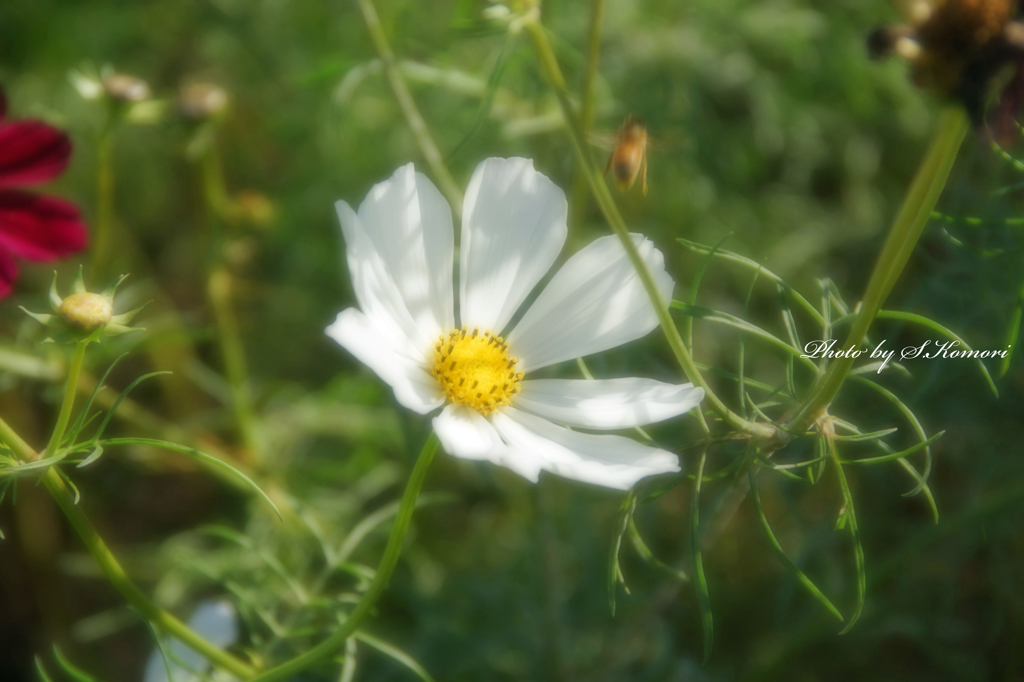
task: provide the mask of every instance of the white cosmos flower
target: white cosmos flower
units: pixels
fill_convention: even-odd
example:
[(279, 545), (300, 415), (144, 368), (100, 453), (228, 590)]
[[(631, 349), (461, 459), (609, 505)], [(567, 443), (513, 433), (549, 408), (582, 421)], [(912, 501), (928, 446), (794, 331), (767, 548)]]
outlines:
[[(463, 205), (457, 312), (454, 279), (454, 232), (450, 207), (432, 182), (408, 164), (372, 189), (356, 213), (344, 200), (336, 203), (346, 245), (347, 260), (359, 308), (344, 309), (325, 332), (388, 383), (403, 406), (423, 415), (448, 403), (432, 422), (441, 444), (451, 456), (494, 462), (536, 482), (541, 470), (606, 487), (627, 489), (648, 475), (680, 471), (677, 456), (618, 435), (596, 435), (571, 429), (617, 430), (663, 420), (690, 410), (703, 399), (703, 390), (690, 384), (672, 385), (641, 378), (598, 380), (528, 379), (533, 370), (606, 350), (644, 336), (658, 325), (657, 315), (617, 236), (601, 237), (568, 259), (504, 338), (502, 334), (526, 298), (553, 265), (567, 236), (565, 194), (525, 158), (490, 158), (475, 168)], [(667, 305), (674, 283), (665, 270), (663, 256), (648, 239), (631, 234)]]

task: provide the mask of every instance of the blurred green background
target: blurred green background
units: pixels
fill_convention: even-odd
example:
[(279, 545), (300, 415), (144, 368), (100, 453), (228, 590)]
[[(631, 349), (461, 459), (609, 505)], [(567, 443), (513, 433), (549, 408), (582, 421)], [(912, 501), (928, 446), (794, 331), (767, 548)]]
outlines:
[[(142, 385), (131, 397), (146, 414), (113, 422), (117, 433), (168, 438), (167, 429), (259, 468), (273, 496), (290, 500), (301, 516), (282, 523), (260, 502), (180, 458), (139, 448), (111, 452), (87, 469), (71, 470), (87, 510), (143, 589), (184, 618), (203, 597), (231, 594), (241, 615), (240, 651), (277, 660), (317, 639), (356, 582), (344, 571), (327, 571), (321, 601), (301, 598), (323, 572), (322, 544), (337, 547), (359, 522), (397, 498), (430, 422), (398, 408), (387, 387), (322, 334), (337, 312), (353, 303), (332, 203), (340, 198), (357, 204), (370, 187), (410, 160), (427, 167), (381, 72), (361, 16), (353, 4), (226, 0), (63, 1), (5, 0), (0, 6), (0, 73), (12, 118), (41, 117), (70, 131), (76, 146), (70, 169), (51, 189), (96, 216), (96, 151), (103, 110), (69, 85), (68, 71), (107, 64), (148, 81), (156, 99), (172, 101), (183, 83), (207, 80), (227, 89), (231, 103), (214, 136), (229, 193), (257, 192), (274, 207), (266, 224), (233, 226), (219, 255), (228, 264), (265, 450), (263, 462), (248, 461), (234, 427), (206, 289), (210, 226), (196, 164), (186, 151), (198, 133), (168, 106), (159, 122), (120, 125), (113, 135), (116, 235), (112, 272), (130, 272), (124, 303), (157, 300), (139, 320), (148, 331), (91, 350), (87, 369), (94, 378), (122, 351), (132, 351), (108, 380), (119, 391), (147, 371), (171, 369), (175, 377)], [(962, 360), (907, 363), (912, 376), (885, 378), (932, 434), (942, 429), (930, 482), (941, 513), (937, 526), (921, 497), (901, 498), (914, 484), (895, 464), (850, 471), (869, 574), (864, 617), (846, 636), (781, 566), (760, 533), (749, 499), (728, 513), (729, 479), (706, 484), (702, 500), (706, 566), (715, 620), (714, 653), (706, 666), (695, 591), (623, 548), (623, 569), (630, 588), (610, 615), (606, 574), (622, 494), (546, 476), (535, 487), (508, 472), (438, 455), (401, 564), (366, 631), (413, 657), (438, 681), (1024, 680), (1024, 424), (1022, 364), (1018, 355), (993, 395), (974, 365)], [(628, 113), (645, 119), (651, 138), (647, 198), (637, 188), (616, 197), (629, 225), (660, 245), (683, 297), (700, 258), (675, 243), (676, 236), (725, 247), (757, 260), (817, 302), (819, 279), (831, 279), (849, 303), (858, 300), (889, 223), (919, 161), (941, 103), (910, 86), (902, 63), (867, 61), (863, 37), (900, 14), (885, 1), (608, 0), (602, 33), (594, 137), (611, 136)], [(576, 171), (566, 131), (526, 38), (482, 17), (483, 2), (380, 0), (377, 9), (425, 119), (460, 186), (486, 156), (526, 156), (570, 194)], [(35, 679), (33, 655), (52, 668), (52, 643), (103, 681), (139, 680), (154, 644), (149, 631), (105, 582), (44, 491), (24, 480), (0, 513), (0, 680)], [(999, 222), (1020, 215), (1020, 172), (969, 134), (939, 206), (945, 214), (983, 218), (981, 226), (933, 221), (885, 307), (928, 315), (982, 349), (1003, 348), (1024, 270), (1019, 229)], [(43, 309), (51, 267), (25, 264), (15, 295), (0, 303), (0, 350), (16, 354), (0, 374), (0, 410), (25, 438), (41, 447), (55, 416), (66, 348), (38, 345), (44, 331), (16, 308)], [(832, 473), (814, 487), (762, 473), (762, 500), (784, 548), (846, 614), (853, 606), (856, 580), (849, 535), (833, 530), (842, 501)], [(690, 485), (682, 485), (637, 510), (639, 530), (659, 559), (689, 572)], [(542, 15), (571, 88), (578, 93), (585, 63), (590, 2), (545, 1)], [(655, 332), (647, 339), (587, 361), (598, 376), (678, 377), (665, 341)], [(742, 316), (750, 273), (715, 262), (705, 278), (698, 304)], [(874, 394), (851, 385), (836, 408), (871, 430), (907, 424)], [(696, 323), (696, 360), (734, 372), (740, 343), (735, 331)], [(359, 645), (357, 680), (415, 680), (412, 672), (371, 646)], [(569, 250), (609, 231), (592, 202), (573, 197)], [(747, 373), (774, 385), (785, 375), (781, 354), (747, 340)], [(747, 317), (782, 336), (777, 291), (755, 286)], [(896, 349), (934, 337), (906, 325), (879, 321), (873, 333)], [(654, 428), (657, 442), (678, 451), (699, 434), (691, 419)], [(352, 561), (372, 568), (382, 552), (387, 520), (354, 551)], [(310, 671), (304, 679), (338, 679), (340, 663)], [(712, 450), (707, 467), (717, 471), (731, 455)], [(735, 385), (715, 379), (715, 388), (735, 404)], [(44, 360), (34, 377), (24, 368), (28, 355)], [(65, 289), (77, 260), (59, 266)], [(683, 469), (695, 466), (695, 452), (682, 451)], [(551, 375), (578, 376), (572, 365)]]

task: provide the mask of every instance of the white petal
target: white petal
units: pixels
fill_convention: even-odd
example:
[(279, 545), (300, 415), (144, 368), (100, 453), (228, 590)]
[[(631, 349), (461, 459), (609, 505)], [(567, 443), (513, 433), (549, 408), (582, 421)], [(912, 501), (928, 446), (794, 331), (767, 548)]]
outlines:
[[(597, 239), (571, 257), (553, 278), (508, 336), (510, 351), (520, 359), (519, 368), (524, 372), (616, 347), (645, 335), (658, 325), (658, 318), (649, 298), (618, 237), (613, 235)], [(673, 281), (664, 268), (664, 258), (651, 241), (632, 233), (632, 238), (653, 276), (665, 306), (671, 302)]]
[(419, 328), (409, 311), (396, 284), (357, 215), (345, 201), (337, 201), (336, 206), (346, 244), (346, 255), (354, 291), (360, 308), (369, 318), (379, 334), (387, 338), (390, 345), (409, 357), (425, 362), (426, 351), (431, 341)]
[(541, 466), (545, 470), (567, 478), (626, 491), (642, 478), (652, 475), (680, 471), (677, 456), (666, 451), (646, 446), (624, 437), (612, 435), (596, 435), (577, 432), (555, 425), (542, 418), (510, 408), (506, 408), (492, 415), (492, 422), (504, 440), (517, 450), (532, 452), (541, 459)]
[(454, 232), (450, 207), (439, 191), (425, 175), (415, 172), (414, 165), (410, 163), (397, 169), (389, 179), (374, 186), (359, 207), (359, 219), (396, 285), (409, 312), (419, 328), (433, 341), (442, 333), (454, 329), (453, 270)]
[(505, 444), (492, 424), (478, 412), (468, 406), (451, 404), (447, 406), (432, 422), (441, 445), (448, 454), (465, 459), (487, 461), (510, 469), (533, 482), (537, 481), (541, 467), (539, 459), (532, 453), (521, 453)]
[(346, 244), (346, 254), (355, 292), (361, 309), (392, 337), (408, 339), (408, 354), (421, 357), (426, 350), (442, 333), (454, 328), (453, 273), (454, 240), (450, 208), (438, 191), (424, 175), (415, 173), (411, 163), (395, 171), (391, 178), (373, 187), (356, 214), (346, 202), (340, 200), (336, 205)]
[(335, 321), (324, 332), (345, 348), (393, 388), (396, 398), (403, 406), (423, 415), (444, 403), (444, 396), (437, 381), (427, 373), (422, 364), (402, 354), (401, 349), (393, 347), (389, 338), (379, 332), (368, 315), (354, 308), (350, 308), (340, 312)]
[(688, 411), (700, 403), (704, 396), (704, 390), (691, 384), (673, 385), (643, 378), (621, 378), (604, 380), (528, 380), (521, 383), (521, 392), (514, 397), (516, 407), (558, 423), (578, 428), (593, 429), (624, 429), (662, 421)]
[(536, 171), (531, 160), (519, 158), (505, 159), (489, 158), (476, 168), (465, 194), (460, 259), (460, 320), (462, 325), (500, 333), (524, 300), (553, 264), (566, 238), (567, 202), (563, 191), (542, 174)]
[(465, 405), (449, 404), (432, 421), (436, 433), (443, 449), (450, 455), (465, 459), (493, 461), (492, 452), (505, 446), (492, 425), (477, 411)]

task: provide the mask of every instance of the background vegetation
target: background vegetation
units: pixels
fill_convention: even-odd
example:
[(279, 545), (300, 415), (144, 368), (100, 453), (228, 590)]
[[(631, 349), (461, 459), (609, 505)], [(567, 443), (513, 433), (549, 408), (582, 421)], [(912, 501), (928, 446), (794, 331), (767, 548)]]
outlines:
[[(212, 136), (229, 194), (268, 199), (273, 215), (229, 222), (222, 241), (195, 159), (197, 129), (168, 108), (151, 124), (122, 123), (113, 134), (115, 241), (107, 276), (130, 271), (120, 310), (154, 299), (139, 321), (148, 331), (91, 349), (86, 372), (95, 380), (122, 351), (132, 352), (107, 379), (115, 394), (147, 371), (175, 372), (140, 386), (110, 427), (118, 433), (186, 441), (259, 471), (267, 493), (297, 510), (282, 524), (263, 502), (182, 458), (139, 446), (112, 450), (87, 468), (71, 470), (86, 508), (135, 579), (162, 605), (184, 617), (205, 597), (229, 594), (242, 615), (239, 651), (280, 658), (318, 635), (354, 588), (352, 572), (325, 566), (324, 547), (335, 552), (358, 524), (396, 499), (430, 424), (396, 406), (388, 388), (322, 333), (337, 311), (353, 302), (332, 202), (359, 202), (370, 186), (410, 159), (427, 168), (380, 69), (362, 17), (350, 3), (291, 3), (274, 0), (147, 0), (143, 2), (6, 0), (0, 7), (0, 73), (14, 118), (41, 117), (70, 130), (77, 145), (71, 166), (53, 188), (97, 220), (96, 158), (104, 107), (82, 99), (68, 81), (69, 70), (107, 64), (148, 81), (157, 99), (173, 100), (180, 85), (200, 79), (224, 86), (231, 105)], [(1024, 506), (1024, 369), (1018, 354), (993, 394), (974, 364), (961, 360), (908, 362), (909, 374), (885, 379), (938, 440), (930, 482), (941, 515), (937, 525), (921, 497), (901, 498), (913, 483), (895, 464), (850, 472), (867, 566), (868, 599), (861, 621), (846, 635), (780, 565), (761, 533), (749, 498), (731, 514), (726, 480), (704, 488), (705, 567), (715, 619), (714, 652), (704, 666), (701, 621), (694, 589), (624, 546), (621, 564), (631, 592), (618, 591), (616, 614), (609, 613), (607, 565), (623, 495), (546, 476), (536, 487), (505, 471), (438, 455), (399, 570), (365, 630), (413, 658), (437, 680), (1024, 680), (1024, 536), (1020, 531)], [(602, 32), (594, 130), (611, 136), (627, 113), (643, 117), (653, 138), (647, 198), (635, 190), (617, 198), (628, 225), (660, 245), (683, 297), (701, 257), (675, 243), (677, 237), (723, 246), (765, 265), (814, 301), (825, 277), (851, 302), (858, 300), (891, 219), (923, 152), (940, 104), (909, 85), (903, 64), (868, 62), (863, 39), (873, 26), (899, 19), (890, 2), (870, 1), (609, 0)], [(459, 186), (485, 156), (528, 156), (572, 196), (570, 249), (609, 232), (579, 182), (566, 132), (526, 36), (508, 38), (503, 24), (482, 20), (480, 2), (383, 0), (376, 7), (417, 102)], [(52, 643), (103, 681), (139, 680), (154, 645), (151, 633), (104, 580), (44, 490), (23, 480), (0, 513), (0, 680), (34, 679), (36, 654), (52, 669)], [(1019, 228), (1003, 223), (1020, 215), (1020, 170), (969, 134), (939, 206), (953, 221), (933, 220), (886, 307), (928, 315), (982, 349), (1004, 348), (1023, 274)], [(45, 331), (16, 308), (43, 309), (51, 268), (26, 264), (15, 295), (0, 304), (0, 413), (27, 439), (41, 447), (54, 420), (69, 348), (38, 345)], [(766, 474), (761, 499), (785, 550), (846, 613), (855, 597), (854, 562), (848, 536), (834, 530), (842, 502), (834, 476), (813, 487)], [(262, 455), (257, 461), (237, 430), (207, 287), (208, 269), (224, 261), (245, 350)], [(637, 508), (637, 526), (656, 557), (689, 572), (690, 487), (684, 484)], [(590, 3), (560, 1), (544, 4), (544, 21), (573, 92), (583, 81)], [(664, 338), (657, 335), (588, 362), (598, 376), (679, 376)], [(703, 282), (699, 304), (742, 317), (751, 273), (716, 261)], [(696, 322), (693, 353), (700, 363), (735, 372), (740, 338), (733, 329)], [(878, 429), (906, 424), (867, 390), (844, 392), (841, 407)], [(357, 680), (416, 679), (408, 667), (362, 642)], [(785, 378), (783, 355), (747, 340), (746, 372), (774, 385)], [(745, 317), (782, 336), (776, 291), (756, 286)], [(350, 555), (350, 570), (376, 565), (390, 521), (383, 518)], [(935, 337), (904, 323), (882, 320), (872, 333), (897, 348)], [(692, 419), (654, 429), (657, 441), (678, 449), (698, 436)], [(337, 679), (341, 663), (311, 671), (307, 679)], [(693, 470), (698, 452), (681, 451), (684, 468)], [(712, 378), (719, 394), (732, 396), (734, 385)], [(59, 265), (65, 289), (77, 263)]]

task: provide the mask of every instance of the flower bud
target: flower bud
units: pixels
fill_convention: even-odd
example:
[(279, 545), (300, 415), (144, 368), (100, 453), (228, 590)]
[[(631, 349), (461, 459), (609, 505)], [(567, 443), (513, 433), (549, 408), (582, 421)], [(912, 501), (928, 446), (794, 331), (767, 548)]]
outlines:
[(36, 313), (21, 307), (25, 313), (49, 329), (48, 342), (69, 343), (100, 341), (100, 337), (112, 337), (140, 330), (140, 328), (127, 326), (131, 321), (145, 306), (117, 315), (112, 314), (115, 290), (127, 275), (123, 275), (101, 293), (89, 293), (84, 284), (81, 266), (72, 287), (74, 292), (62, 299), (57, 290), (57, 275), (55, 271), (49, 294), (50, 304), (54, 314)]
[(182, 116), (188, 119), (197, 121), (216, 116), (224, 110), (228, 103), (228, 96), (226, 91), (217, 84), (198, 82), (184, 86), (179, 93), (178, 102), (178, 109)]
[(511, 15), (511, 11), (505, 4), (493, 4), (482, 11), (483, 18), (492, 21), (502, 21), (507, 19)]
[(275, 215), (275, 208), (273, 204), (264, 194), (251, 190), (242, 190), (235, 194), (233, 198), (234, 205), (238, 218), (243, 222), (254, 227), (265, 228), (273, 222)]
[(85, 292), (71, 294), (62, 300), (57, 311), (67, 325), (74, 330), (89, 333), (93, 332), (105, 326), (111, 321), (113, 314), (113, 307), (111, 301), (106, 297), (100, 294)]
[(115, 73), (110, 73), (102, 77), (103, 87), (109, 97), (114, 100), (125, 103), (138, 102), (147, 99), (150, 94), (150, 88), (146, 82), (136, 77), (125, 74)]

